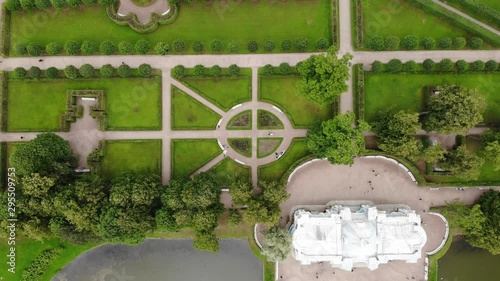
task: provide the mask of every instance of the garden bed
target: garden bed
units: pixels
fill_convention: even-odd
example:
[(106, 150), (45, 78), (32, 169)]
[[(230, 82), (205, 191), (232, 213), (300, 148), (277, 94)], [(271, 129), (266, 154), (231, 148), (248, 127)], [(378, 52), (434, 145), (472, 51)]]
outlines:
[(284, 129), (284, 125), (283, 124), (277, 116), (270, 112), (265, 110), (260, 110), (259, 108), (258, 113), (258, 118), (257, 116), (258, 124), (258, 129), (278, 129), (276, 130)]
[(227, 127), (226, 129), (231, 130), (251, 130), (252, 128), (252, 111), (250, 110), (246, 110), (232, 117), (228, 122)]
[(238, 153), (246, 157), (252, 157), (252, 139), (250, 138), (231, 138), (233, 139), (228, 139), (228, 142), (231, 147), (232, 148)]
[(257, 148), (258, 158), (263, 158), (274, 153), (279, 146), (282, 142), (284, 138), (259, 138), (257, 141)]

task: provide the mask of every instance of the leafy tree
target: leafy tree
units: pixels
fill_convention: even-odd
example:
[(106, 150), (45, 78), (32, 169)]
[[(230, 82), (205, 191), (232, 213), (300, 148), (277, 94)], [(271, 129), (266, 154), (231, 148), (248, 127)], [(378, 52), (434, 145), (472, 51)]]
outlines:
[(116, 50), (116, 46), (111, 41), (107, 40), (106, 40), (102, 42), (101, 43), (99, 48), (100, 50), (100, 52), (106, 55), (112, 55)]
[(445, 155), (447, 151), (439, 144), (435, 144), (437, 145), (431, 145), (425, 148), (422, 152), (422, 154), (421, 158), (428, 163), (436, 163), (436, 162), (444, 160)]
[(95, 6), (93, 5), (97, 4), (97, 0), (82, 0), (83, 4), (87, 6)]
[(290, 195), (288, 193), (283, 185), (277, 182), (270, 182), (260, 181), (258, 186), (262, 189), (261, 196), (262, 200), (269, 206), (275, 206), (279, 209), (279, 204), (289, 198)]
[(459, 231), (467, 235), (470, 230), (474, 231), (472, 232), (480, 231), (485, 220), (484, 216), (481, 210), (477, 204), (473, 208), (469, 208), (468, 206), (461, 202), (456, 199), (450, 202), (446, 202), (446, 206), (443, 208), (442, 213), (447, 219), (451, 229), (455, 231)]
[(298, 82), (297, 87), (299, 91), (299, 95), (306, 97), (309, 100), (320, 105), (329, 104), (337, 100), (339, 95), (348, 89), (346, 82), (349, 77), (349, 68), (352, 55), (348, 53), (339, 59), (334, 49), (330, 49), (326, 55), (313, 55), (298, 65), (296, 70), (302, 75), (302, 80)]
[(228, 50), (233, 53), (234, 53), (238, 52), (239, 48), (239, 46), (237, 42), (233, 40), (228, 43)]
[(482, 61), (478, 60), (473, 62), (470, 64), (470, 67), (471, 71), (483, 71), (485, 68), (485, 63)]
[(82, 4), (81, 0), (66, 0), (66, 2), (68, 6), (73, 8), (77, 8)]
[(161, 55), (163, 56), (168, 54), (170, 52), (170, 48), (169, 45), (163, 42), (158, 42), (155, 47), (155, 50), (156, 54)]
[(98, 0), (99, 5), (103, 6), (104, 7), (109, 5), (113, 3), (113, 1), (111, 0)]
[(45, 74), (47, 78), (52, 79), (57, 78), (59, 75), (59, 71), (57, 68), (53, 67), (50, 67), (45, 70)]
[(296, 47), (298, 51), (306, 51), (309, 45), (309, 42), (307, 38), (298, 38), (295, 43)]
[(19, 43), (14, 46), (14, 53), (17, 55), (22, 56), (27, 54), (27, 48), (25, 44)]
[(138, 72), (141, 77), (149, 77), (151, 75), (152, 69), (151, 65), (147, 64), (141, 64), (138, 68)]
[(440, 39), (438, 44), (441, 49), (449, 49), (452, 45), (452, 39), (448, 37), (445, 37)]
[(230, 65), (228, 69), (229, 75), (231, 77), (236, 77), (240, 75), (240, 68), (235, 64), (231, 64), (233, 65)]
[(64, 69), (64, 73), (67, 78), (72, 79), (76, 79), (78, 76), (79, 71), (78, 70), (75, 66), (71, 65), (69, 65)]
[(328, 49), (329, 45), (329, 41), (327, 39), (323, 38), (319, 39), (316, 43), (316, 48), (320, 50), (324, 50)]
[(118, 52), (121, 54), (130, 54), (133, 52), (134, 48), (133, 44), (131, 42), (127, 41), (121, 41), (118, 45)]
[[(498, 222), (500, 221), (500, 192), (496, 190), (489, 190), (480, 197), (478, 204), (474, 207), (478, 206), (485, 219), (482, 224), (481, 232), (467, 235), (467, 240), (471, 245), (485, 249), (496, 255), (500, 254), (500, 238), (500, 227)], [(474, 217), (468, 221), (474, 224)], [(474, 226), (469, 229), (475, 230)]]
[(142, 55), (146, 54), (150, 51), (151, 47), (149, 41), (141, 39), (136, 42), (134, 47), (137, 54), (141, 54)]
[(387, 68), (388, 71), (392, 73), (399, 73), (402, 69), (402, 62), (398, 59), (393, 59), (389, 61), (386, 68)]
[(182, 52), (186, 50), (186, 45), (184, 41), (182, 40), (176, 40), (174, 41), (173, 42), (173, 48), (175, 52)]
[(74, 158), (73, 154), (68, 142), (57, 135), (53, 133), (43, 133), (38, 135), (32, 140), (18, 147), (10, 158), (12, 165), (16, 167), (16, 171), (20, 176), (30, 175), (33, 173), (37, 173), (43, 176), (58, 175), (68, 175), (68, 169), (71, 174), (70, 164)]
[(415, 71), (417, 67), (417, 63), (415, 61), (411, 60), (406, 62), (402, 65), (402, 71), (409, 73), (415, 72)]
[(442, 59), (439, 63), (439, 67), (441, 71), (445, 71), (448, 72), (453, 70), (453, 66), (454, 66), (453, 62), (449, 59), (445, 58), (446, 59)]
[(396, 36), (388, 36), (385, 40), (385, 49), (388, 50), (395, 50), (399, 49), (400, 42), (400, 38)]
[(264, 244), (262, 250), (262, 254), (266, 257), (268, 261), (273, 262), (279, 262), (283, 261), (291, 254), (292, 246), (292, 239), (290, 234), (287, 229), (277, 227), (273, 227), (263, 232)]
[(384, 69), (384, 64), (382, 62), (378, 61), (374, 61), (372, 64), (372, 71), (376, 74), (382, 73)]
[(461, 145), (455, 150), (451, 151), (446, 154), (444, 162), (440, 166), (449, 171), (461, 179), (466, 180), (472, 180), (477, 179), (480, 173), (480, 170), (484, 162), (484, 160), (475, 154), (467, 150), (466, 145)]
[(192, 47), (193, 51), (197, 53), (199, 53), (203, 52), (204, 48), (204, 44), (200, 41), (197, 40), (193, 42)]
[(264, 50), (268, 52), (272, 52), (275, 48), (275, 45), (274, 41), (270, 40), (266, 40), (263, 45)]
[(273, 75), (274, 73), (274, 67), (270, 64), (268, 64), (263, 67), (263, 74), (267, 76)]
[(453, 48), (456, 49), (463, 49), (466, 45), (466, 39), (462, 37), (457, 37), (453, 39)]
[(27, 53), (31, 56), (40, 56), (42, 53), (43, 48), (40, 44), (36, 43), (28, 43), (26, 49), (27, 47)]
[(258, 49), (258, 43), (256, 41), (252, 40), (248, 42), (247, 47), (248, 51), (252, 52), (253, 53), (257, 51)]
[(54, 42), (51, 42), (47, 44), (45, 49), (48, 55), (56, 55), (60, 54), (62, 50), (62, 46), (58, 43)]
[(260, 194), (255, 194), (248, 200), (246, 204), (248, 207), (244, 214), (244, 220), (251, 224), (262, 223), (271, 226), (278, 224), (280, 219), (280, 203), (289, 198), (289, 196), (284, 185), (276, 182), (264, 182), (263, 181), (259, 182)]
[(90, 78), (94, 76), (95, 70), (93, 66), (89, 64), (85, 64), (81, 66), (79, 70), (80, 75), (85, 78)]
[(14, 70), (14, 76), (17, 78), (25, 78), (27, 74), (27, 71), (22, 67), (16, 67)]
[(352, 164), (355, 156), (359, 155), (364, 148), (364, 138), (362, 134), (363, 132), (368, 130), (369, 126), (363, 121), (359, 121), (359, 127), (353, 127), (354, 121), (354, 115), (351, 111), (346, 114), (340, 114), (334, 117), (333, 119), (322, 122), (321, 124), (314, 127), (308, 132), (307, 141), (307, 146), (310, 152), (317, 158), (327, 158), (332, 164)]
[(41, 69), (39, 67), (33, 66), (28, 70), (28, 74), (30, 78), (39, 78), (41, 75)]
[(220, 66), (216, 65), (215, 65), (211, 67), (210, 72), (213, 77), (217, 78), (221, 76), (222, 70)]
[(159, 231), (163, 231), (176, 232), (180, 230), (180, 226), (177, 224), (175, 219), (172, 214), (174, 214), (172, 210), (167, 208), (162, 208), (156, 212), (155, 218), (156, 222), (156, 229)]
[(490, 60), (485, 63), (485, 70), (488, 71), (494, 71), (498, 69), (498, 64), (497, 62), (493, 60)]
[(435, 89), (440, 93), (431, 96), (428, 103), (429, 111), (424, 123), (424, 128), (428, 131), (436, 130), (441, 133), (465, 133), (483, 120), (482, 113), (485, 108), (485, 98), (474, 90), (470, 90), (459, 86), (440, 86)]
[(223, 45), (222, 41), (218, 39), (215, 39), (211, 41), (209, 46), (211, 51), (214, 52), (221, 52), (223, 49)]
[(50, 0), (35, 0), (35, 4), (37, 8), (41, 10), (45, 10), (49, 8), (51, 5)]
[(203, 65), (199, 64), (194, 67), (193, 73), (195, 77), (205, 77), (206, 75), (205, 76), (206, 69)]
[(67, 41), (65, 44), (64, 48), (66, 53), (69, 55), (76, 55), (80, 54), (80, 43), (79, 43), (76, 41)]
[(229, 211), (229, 224), (232, 226), (236, 226), (241, 223), (241, 218), (239, 213), (237, 209), (232, 209), (230, 210)]
[(472, 37), (469, 41), (469, 47), (471, 47), (473, 49), (479, 49), (481, 48), (483, 44), (483, 40), (480, 38), (476, 37)]
[(197, 250), (207, 251), (215, 253), (219, 250), (219, 246), (218, 239), (214, 233), (212, 232), (202, 231), (204, 232), (196, 232), (193, 243), (194, 248), (199, 249)]
[(119, 66), (117, 70), (118, 75), (123, 78), (131, 77), (132, 73), (132, 70), (129, 65), (123, 64)]
[(282, 40), (281, 47), (282, 51), (289, 51), (291, 50), (293, 45), (291, 41), (289, 40), (284, 40), (283, 42)]
[(86, 40), (82, 42), (81, 49), (82, 54), (87, 55), (92, 55), (96, 53), (97, 51), (97, 44), (92, 41)]
[(289, 64), (287, 63), (281, 63), (278, 68), (279, 73), (283, 75), (286, 75), (290, 73), (291, 72), (291, 68)]
[(499, 141), (496, 141), (488, 143), (484, 146), (484, 154), (487, 159), (491, 162), (493, 163), (494, 169), (496, 171), (500, 171), (500, 143)]
[(53, 6), (57, 9), (61, 9), (65, 7), (66, 7), (66, 1), (64, 0), (50, 0), (52, 5)]
[(185, 67), (181, 65), (176, 65), (172, 70), (172, 76), (175, 78), (181, 78), (185, 77), (186, 73), (186, 71)]
[(20, 0), (20, 4), (23, 10), (30, 11), (34, 10), (36, 8), (35, 1), (33, 0)]
[(21, 5), (19, 0), (7, 0), (5, 5), (8, 10), (12, 12), (21, 10)]
[(422, 40), (421, 44), (424, 49), (429, 50), (434, 48), (436, 43), (435, 39), (431, 37), (427, 37)]
[(106, 64), (101, 67), (100, 72), (101, 77), (106, 78), (112, 77), (114, 75), (115, 69), (112, 65), (108, 64)]
[(435, 63), (435, 62), (430, 59), (427, 59), (423, 61), (423, 67), (426, 72), (431, 72), (434, 67)]
[(458, 60), (455, 65), (456, 65), (456, 68), (459, 73), (463, 73), (467, 71), (469, 66), (469, 64), (464, 60)]
[(384, 50), (385, 46), (384, 45), (384, 41), (382, 37), (377, 35), (372, 37), (368, 40), (368, 47), (373, 50), (380, 51)]
[(413, 50), (417, 48), (418, 46), (418, 42), (419, 42), (417, 37), (413, 35), (409, 35), (404, 37), (401, 43), (402, 47), (407, 50)]

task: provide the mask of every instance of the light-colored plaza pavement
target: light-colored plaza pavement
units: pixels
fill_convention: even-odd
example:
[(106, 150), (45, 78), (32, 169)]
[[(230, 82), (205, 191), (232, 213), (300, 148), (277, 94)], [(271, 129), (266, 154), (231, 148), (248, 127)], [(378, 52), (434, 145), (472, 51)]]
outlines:
[[(296, 205), (323, 205), (333, 200), (369, 200), (377, 204), (401, 203), (409, 205), (413, 209), (421, 216), (428, 238), (427, 242), (423, 249), (424, 253), (436, 249), (444, 238), (445, 228), (443, 221), (438, 217), (427, 213), (432, 206), (442, 206), (447, 201), (458, 199), (468, 204), (472, 204), (484, 191), (477, 188), (466, 188), (465, 191), (460, 191), (455, 188), (441, 188), (437, 190), (432, 190), (427, 187), (419, 187), (412, 181), (405, 171), (398, 166), (388, 161), (379, 159), (365, 159), (357, 158), (352, 166), (340, 165), (333, 165), (325, 160), (314, 162), (298, 170), (294, 175), (287, 187), (290, 197), (287, 201), (281, 204), (282, 216), (281, 224), (285, 226), (289, 219), (290, 210)], [(283, 280), (291, 281), (316, 280), (316, 272), (320, 280), (341, 280), (358, 281), (399, 280), (403, 281), (408, 279), (424, 280), (424, 258), (420, 259), (417, 264), (407, 264), (403, 262), (392, 262), (386, 265), (381, 265), (378, 270), (357, 269), (353, 272), (347, 272), (333, 269), (329, 264), (305, 266), (300, 266), (292, 257), (280, 265), (279, 276), (283, 276)]]

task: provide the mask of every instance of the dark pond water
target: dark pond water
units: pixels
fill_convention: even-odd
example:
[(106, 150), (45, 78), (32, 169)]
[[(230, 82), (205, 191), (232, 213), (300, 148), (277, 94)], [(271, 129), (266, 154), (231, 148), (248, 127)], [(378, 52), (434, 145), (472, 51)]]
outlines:
[(500, 281), (500, 255), (491, 255), (488, 251), (473, 247), (464, 240), (460, 239), (454, 241), (445, 256), (439, 260), (438, 269), (438, 277), (439, 281)]
[(236, 281), (258, 281), (263, 279), (263, 263), (252, 253), (246, 240), (220, 240), (220, 251), (214, 254), (195, 250), (192, 246), (192, 240), (171, 240), (149, 239), (139, 246), (117, 245), (103, 245), (84, 253), (62, 269), (60, 273), (54, 277), (51, 281)]

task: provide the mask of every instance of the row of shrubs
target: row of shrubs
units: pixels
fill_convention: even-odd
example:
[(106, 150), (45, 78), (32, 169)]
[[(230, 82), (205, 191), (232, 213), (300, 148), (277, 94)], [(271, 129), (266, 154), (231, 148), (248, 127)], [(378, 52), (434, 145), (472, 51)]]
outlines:
[(495, 25), (497, 28), (500, 27), (500, 11), (493, 8), (487, 5), (480, 1), (476, 0), (446, 0), (450, 3), (456, 3), (470, 11), (474, 14), (479, 15), (485, 18), (492, 23), (496, 23)]
[(7, 115), (7, 104), (8, 100), (7, 99), (8, 95), (7, 94), (8, 90), (7, 89), (8, 85), (7, 80), (7, 76), (8, 76), (6, 72), (0, 71), (0, 103), (1, 101), (0, 108), (0, 131), (5, 132), (7, 129), (7, 120), (8, 122)]
[(31, 263), (29, 267), (22, 272), (21, 281), (27, 281), (40, 280), (40, 277), (44, 274), (47, 267), (51, 263), (62, 253), (64, 249), (62, 246), (59, 246), (51, 249), (45, 250), (39, 254), (35, 260)]
[(364, 107), (364, 72), (363, 65), (361, 64), (357, 64), (353, 66), (353, 74), (355, 75), (356, 79), (356, 88), (357, 86), (356, 93), (357, 115), (357, 119), (360, 120), (364, 120), (364, 112), (365, 114)]
[[(79, 69), (72, 65), (68, 65), (62, 72), (65, 78), (71, 79), (75, 79), (79, 77), (88, 78), (98, 77), (109, 78), (118, 76), (123, 78), (136, 77), (143, 77), (145, 78), (150, 77), (153, 69), (149, 64), (141, 64), (136, 70), (125, 64), (123, 64), (116, 68), (109, 64), (104, 65), (98, 70), (89, 64), (84, 64)], [(21, 79), (30, 78), (34, 79), (41, 78), (55, 79), (63, 77), (60, 70), (55, 67), (50, 67), (43, 71), (38, 67), (33, 66), (27, 70), (21, 66), (14, 69), (14, 77)]]
[(408, 50), (412, 50), (416, 49), (420, 46), (424, 49), (433, 49), (437, 47), (439, 49), (462, 49), (467, 46), (473, 49), (480, 49), (483, 45), (483, 40), (478, 37), (472, 37), (468, 40), (463, 37), (458, 37), (454, 38), (446, 37), (441, 38), (437, 41), (431, 37), (426, 37), (419, 41), (419, 37), (412, 35), (407, 35), (402, 40), (396, 36), (389, 36), (384, 39), (382, 36), (374, 36), (370, 38), (367, 43), (368, 48), (376, 51), (405, 49)]
[[(425, 59), (421, 65), (424, 72), (440, 71), (441, 72), (450, 72), (454, 71), (458, 73), (473, 72), (487, 71), (489, 72), (499, 70), (499, 65), (496, 61), (492, 60), (485, 62), (479, 60), (469, 63), (463, 60), (459, 60), (454, 63), (452, 60), (446, 58), (437, 63), (430, 59)], [(408, 61), (403, 63), (398, 59), (394, 59), (385, 64), (379, 61), (372, 62), (372, 72), (377, 73), (387, 72), (392, 73), (401, 73), (399, 72), (413, 73), (419, 71), (418, 64), (414, 61)]]
[(356, 8), (356, 17), (355, 21), (356, 25), (356, 31), (355, 29), (356, 35), (355, 42), (357, 43), (355, 47), (358, 47), (363, 46), (363, 11), (362, 0), (354, 0), (356, 5), (355, 10)]
[(432, 0), (407, 0), (412, 4), (428, 12), (441, 18), (445, 17), (444, 18), (448, 20), (471, 33), (479, 36), (488, 42), (495, 46), (500, 46), (500, 36), (493, 32), (479, 25), (440, 5)]
[[(198, 77), (196, 78), (212, 77), (217, 78), (222, 77), (223, 72), (221, 67), (217, 65), (212, 66), (211, 68), (207, 68), (200, 64), (197, 65), (190, 71), (182, 65), (178, 65), (173, 68), (171, 73), (172, 77), (180, 79), (189, 76)], [(227, 77), (236, 77), (240, 75), (241, 70), (239, 66), (233, 64), (228, 67)]]
[(287, 63), (281, 63), (280, 65), (276, 67), (270, 64), (265, 65), (262, 69), (262, 73), (264, 76), (279, 75), (286, 75), (297, 72), (295, 68), (291, 66)]
[(61, 9), (66, 7), (77, 8), (81, 5), (92, 6), (99, 4), (101, 6), (107, 6), (111, 4), (114, 0), (7, 0), (5, 4), (7, 9), (12, 12), (19, 11), (32, 11), (36, 9), (45, 10), (53, 8), (57, 9)]

